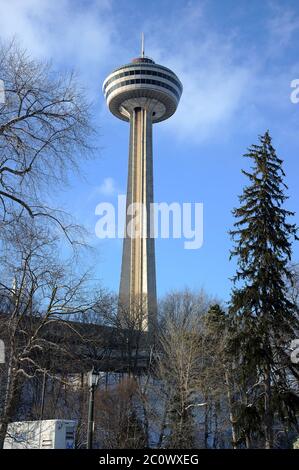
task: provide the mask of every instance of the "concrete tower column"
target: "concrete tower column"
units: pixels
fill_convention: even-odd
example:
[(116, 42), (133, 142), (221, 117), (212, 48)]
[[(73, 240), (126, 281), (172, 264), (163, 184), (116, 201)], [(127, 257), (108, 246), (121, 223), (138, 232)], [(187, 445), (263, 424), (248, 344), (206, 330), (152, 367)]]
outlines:
[(127, 200), (126, 231), (123, 246), (123, 251), (120, 286), (120, 311), (124, 310), (129, 318), (125, 319), (124, 324), (128, 324), (128, 320), (135, 324), (136, 329), (149, 330), (154, 329), (157, 315), (156, 282), (154, 238), (151, 238), (151, 214), (153, 199), (153, 163), (152, 140), (152, 107), (150, 102), (147, 106), (133, 108), (130, 113), (130, 133), (128, 179), (127, 184)]

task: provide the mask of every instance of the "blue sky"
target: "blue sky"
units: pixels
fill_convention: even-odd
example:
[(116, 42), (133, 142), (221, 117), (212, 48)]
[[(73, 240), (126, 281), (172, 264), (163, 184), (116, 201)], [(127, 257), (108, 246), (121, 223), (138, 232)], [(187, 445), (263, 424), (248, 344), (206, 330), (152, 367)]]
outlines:
[[(91, 240), (96, 249), (96, 271), (106, 287), (118, 290), (122, 244), (120, 240), (98, 240), (93, 234), (97, 218), (94, 213), (96, 205), (102, 201), (116, 201), (117, 193), (124, 193), (126, 188), (129, 126), (108, 113), (100, 88), (104, 78), (115, 68), (140, 54), (140, 33), (144, 30), (146, 54), (156, 61), (173, 69), (182, 81), (184, 90), (180, 105), (175, 115), (169, 120), (154, 126), (154, 172), (156, 201), (200, 202), (204, 203), (204, 244), (200, 250), (185, 250), (183, 240), (156, 240), (156, 255), (158, 295), (187, 286), (194, 289), (202, 288), (224, 300), (228, 300), (231, 287), (230, 277), (234, 274), (235, 262), (229, 262), (230, 239), (227, 233), (233, 223), (231, 209), (238, 204), (238, 196), (247, 180), (241, 174), (241, 168), (246, 168), (248, 163), (242, 156), (248, 146), (257, 141), (257, 135), (269, 129), (279, 156), (283, 157), (290, 197), (287, 206), (290, 210), (298, 210), (299, 104), (295, 105), (290, 101), (291, 81), (299, 77), (299, 1), (195, 0), (151, 0), (85, 0), (0, 0), (0, 35), (6, 39), (15, 35), (34, 57), (51, 59), (55, 68), (75, 68), (94, 105), (94, 120), (99, 129), (98, 156), (94, 161), (81, 164), (81, 172), (85, 177), (71, 176), (69, 187), (58, 193), (53, 190), (52, 201), (70, 211), (79, 222), (85, 224), (92, 234)], [(298, 243), (294, 248), (294, 262), (299, 260)], [(299, 210), (295, 221), (299, 224)]]

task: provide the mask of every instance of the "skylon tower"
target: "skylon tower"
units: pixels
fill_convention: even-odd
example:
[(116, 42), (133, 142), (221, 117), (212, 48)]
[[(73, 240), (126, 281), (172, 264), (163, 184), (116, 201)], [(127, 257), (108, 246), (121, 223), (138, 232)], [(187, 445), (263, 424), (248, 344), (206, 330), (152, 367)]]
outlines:
[[(119, 298), (121, 304), (128, 306), (125, 310), (129, 316), (134, 314), (136, 302), (142, 299), (143, 317), (141, 329), (150, 331), (156, 325), (157, 308), (155, 254), (155, 246), (150, 223), (152, 219), (151, 204), (154, 200), (153, 185), (153, 170), (152, 129), (154, 124), (167, 119), (176, 111), (182, 92), (182, 84), (174, 72), (168, 68), (158, 64), (144, 55), (144, 42), (142, 37), (142, 45), (141, 56), (122, 66), (113, 71), (105, 80), (103, 84), (103, 92), (109, 109), (114, 116), (130, 123), (129, 156), (126, 205), (127, 209), (126, 220), (127, 229), (133, 216), (135, 220), (134, 225), (138, 229), (133, 234), (126, 231), (123, 243), (123, 249)], [(133, 210), (143, 206), (144, 210)]]

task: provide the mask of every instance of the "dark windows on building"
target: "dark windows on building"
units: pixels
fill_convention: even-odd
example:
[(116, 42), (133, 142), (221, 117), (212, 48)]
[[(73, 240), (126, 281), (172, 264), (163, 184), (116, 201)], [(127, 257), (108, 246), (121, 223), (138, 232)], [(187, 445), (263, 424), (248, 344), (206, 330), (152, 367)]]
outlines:
[(145, 75), (158, 76), (172, 82), (173, 83), (177, 86), (181, 93), (182, 91), (182, 87), (180, 83), (176, 78), (168, 74), (152, 70), (132, 69), (134, 70), (129, 70), (115, 75), (112, 77), (105, 83), (104, 88), (104, 92), (111, 83), (116, 80), (125, 76), (140, 75), (140, 74)]
[(171, 86), (163, 82), (157, 80), (149, 79), (133, 79), (129, 80), (126, 80), (116, 84), (109, 89), (106, 94), (106, 100), (110, 94), (115, 90), (121, 87), (129, 85), (138, 84), (147, 84), (156, 85), (169, 90), (179, 99), (180, 98), (180, 94)]

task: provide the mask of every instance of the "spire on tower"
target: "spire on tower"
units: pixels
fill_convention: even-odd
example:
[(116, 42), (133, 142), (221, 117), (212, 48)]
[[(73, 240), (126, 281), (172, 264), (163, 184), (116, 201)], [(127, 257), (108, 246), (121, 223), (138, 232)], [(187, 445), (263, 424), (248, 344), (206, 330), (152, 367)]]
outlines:
[(142, 31), (141, 36), (141, 57), (144, 58), (144, 34)]

